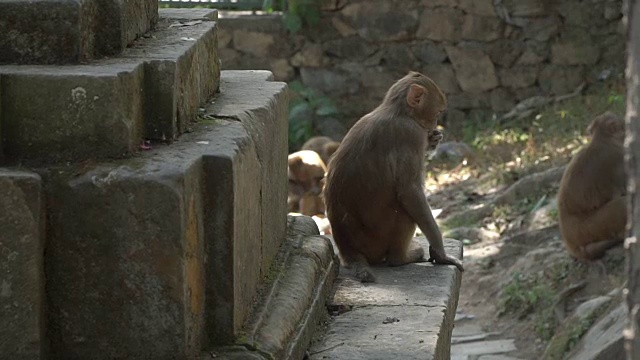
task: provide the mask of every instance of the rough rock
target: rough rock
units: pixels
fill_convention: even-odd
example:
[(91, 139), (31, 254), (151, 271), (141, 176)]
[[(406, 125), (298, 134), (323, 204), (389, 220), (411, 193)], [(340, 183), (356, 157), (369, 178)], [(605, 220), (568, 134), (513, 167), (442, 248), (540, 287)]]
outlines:
[(311, 43), (307, 43), (299, 52), (295, 54), (291, 60), (291, 64), (295, 66), (312, 67), (319, 67), (323, 65), (324, 50), (322, 44)]
[(265, 58), (271, 52), (271, 47), (275, 42), (274, 36), (270, 34), (266, 34), (262, 32), (242, 30), (235, 30), (233, 33), (233, 43), (236, 50), (253, 55), (257, 57)]
[(569, 93), (575, 90), (583, 81), (584, 68), (577, 66), (568, 66), (550, 65), (543, 68), (540, 73), (538, 79), (540, 86), (547, 94), (560, 95)]
[(515, 89), (524, 88), (534, 85), (537, 79), (539, 71), (539, 67), (535, 66), (515, 66), (511, 68), (501, 69), (498, 72), (498, 73), (502, 86)]
[(463, 14), (460, 10), (444, 8), (439, 8), (435, 9), (425, 9), (420, 19), (420, 25), (415, 36), (419, 39), (427, 39), (437, 41), (442, 41), (455, 42), (459, 40), (461, 36), (461, 30), (463, 22)]
[(460, 92), (460, 88), (458, 85), (455, 74), (453, 68), (450, 64), (431, 64), (422, 69), (422, 72), (426, 75), (432, 78), (433, 81), (447, 94), (456, 94)]
[(158, 0), (125, 1), (121, 0), (61, 0), (57, 1), (39, 0), (33, 1), (7, 0), (0, 3), (0, 33), (9, 34), (0, 39), (0, 63), (43, 64), (55, 64), (78, 63), (93, 59), (96, 55), (112, 55), (118, 53), (139, 36), (143, 34), (153, 27), (158, 20)]
[(623, 333), (627, 324), (627, 309), (626, 304), (622, 304), (596, 322), (584, 336), (573, 351), (565, 358), (569, 360), (598, 360), (623, 359), (627, 356), (624, 347), (624, 342)]
[(556, 16), (551, 16), (543, 18), (535, 19), (528, 22), (524, 29), (523, 35), (524, 39), (532, 39), (536, 41), (543, 42), (549, 41), (550, 39), (559, 34), (562, 28), (562, 23), (560, 19)]
[(545, 5), (543, 0), (505, 0), (504, 5), (508, 12), (510, 16), (515, 17), (532, 17), (545, 15)]
[(502, 21), (495, 17), (490, 17), (471, 15), (466, 15), (463, 20), (462, 33), (461, 37), (465, 40), (488, 41), (498, 40), (502, 36), (504, 25)]
[[(391, 358), (412, 359), (449, 359), (451, 334), (462, 274), (452, 266), (435, 266), (425, 263), (415, 263), (398, 267), (374, 267), (378, 282), (367, 285), (345, 275), (339, 276), (331, 306), (349, 310), (333, 317), (323, 338), (311, 347), (311, 359), (387, 359)], [(461, 258), (463, 249), (459, 241), (445, 239), (445, 246), (448, 254)], [(425, 248), (427, 239), (419, 238)]]
[[(307, 349), (319, 319), (326, 310), (325, 303), (338, 273), (339, 261), (330, 240), (318, 234), (318, 229), (315, 223), (310, 217), (300, 216), (288, 216), (289, 223), (287, 237), (270, 272), (270, 280), (266, 287), (265, 296), (260, 299), (243, 329), (240, 344), (261, 354), (266, 354), (272, 359), (302, 359)], [(223, 350), (216, 355), (225, 354)]]
[[(353, 36), (329, 41), (324, 45), (325, 50), (328, 55), (340, 58), (358, 60), (362, 60), (368, 57), (377, 51), (378, 47), (374, 44), (357, 37)], [(315, 52), (311, 56), (318, 56)]]
[(467, 13), (481, 16), (494, 17), (496, 16), (493, 0), (459, 0), (457, 7), (461, 9)]
[(468, 92), (480, 92), (493, 89), (499, 85), (494, 66), (489, 57), (485, 53), (480, 50), (471, 48), (457, 47), (448, 46), (446, 51), (453, 65), (459, 83), (463, 91)]
[(380, 41), (384, 42), (389, 41), (396, 41), (410, 39), (418, 25), (418, 10), (413, 7), (405, 7), (397, 6), (393, 2), (381, 0), (370, 1), (349, 4), (342, 9), (342, 13), (350, 27), (355, 29), (362, 38), (374, 42)]
[(551, 59), (553, 64), (564, 65), (593, 65), (599, 60), (600, 52), (597, 46), (588, 44), (580, 45), (573, 43), (556, 43), (551, 46)]
[(358, 83), (350, 79), (350, 74), (345, 71), (317, 68), (304, 67), (300, 69), (300, 73), (302, 81), (306, 86), (319, 90), (327, 94), (331, 94), (335, 96), (350, 94), (356, 94), (360, 87)]
[(490, 93), (486, 92), (477, 93), (471, 92), (464, 92), (466, 93), (454, 94), (448, 97), (449, 107), (456, 109), (488, 108), (491, 106), (491, 102)]
[[(216, 51), (216, 23), (209, 21), (186, 27), (168, 28), (170, 20), (166, 19), (152, 37), (137, 41), (117, 58), (100, 60), (87, 65), (61, 66), (52, 65), (44, 66), (0, 66), (2, 103), (3, 141), (7, 157), (46, 162), (84, 160), (88, 158), (120, 157), (136, 151), (143, 137), (172, 139), (180, 132), (184, 132), (199, 108), (219, 87), (219, 64)], [(182, 41), (184, 37), (193, 37), (196, 41)], [(34, 99), (25, 103), (25, 98)]]
[(500, 112), (507, 112), (511, 110), (516, 104), (516, 100), (511, 92), (504, 88), (497, 88), (492, 90), (490, 95), (491, 107), (493, 111)]
[(31, 172), (15, 169), (0, 168), (0, 275), (0, 337), (0, 354), (9, 359), (42, 359), (45, 355), (46, 342), (45, 335), (45, 301), (43, 264), (45, 228), (45, 203), (40, 176)]
[(541, 360), (546, 360), (561, 359), (567, 350), (570, 342), (576, 335), (581, 335), (589, 329), (601, 314), (614, 300), (615, 296), (602, 296), (587, 301), (579, 305), (568, 318), (564, 320), (555, 332), (553, 337), (549, 342)]
[(227, 70), (222, 72), (221, 83), (221, 91), (214, 102), (206, 108), (204, 114), (229, 119), (234, 119), (240, 121), (252, 137), (261, 167), (261, 202), (263, 211), (261, 220), (262, 228), (261, 232), (265, 242), (261, 247), (263, 262), (262, 273), (266, 272), (268, 266), (277, 251), (286, 228), (286, 196), (287, 192), (286, 173), (287, 136), (288, 132), (288, 91), (285, 83), (272, 81), (273, 75), (268, 71), (239, 71)]
[(417, 60), (424, 64), (435, 64), (444, 62), (447, 58), (447, 54), (446, 54), (442, 45), (439, 45), (432, 42), (423, 42), (417, 44), (413, 46), (412, 50), (414, 55)]

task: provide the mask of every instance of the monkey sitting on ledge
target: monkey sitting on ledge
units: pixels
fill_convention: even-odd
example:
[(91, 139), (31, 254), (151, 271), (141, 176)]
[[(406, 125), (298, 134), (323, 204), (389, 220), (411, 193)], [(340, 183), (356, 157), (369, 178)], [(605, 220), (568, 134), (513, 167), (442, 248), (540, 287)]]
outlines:
[(357, 278), (363, 282), (375, 282), (375, 277), (369, 266), (385, 263), (392, 266), (424, 261), (424, 250), (413, 237), (417, 225), (426, 236), (429, 243), (429, 261), (439, 264), (451, 264), (463, 271), (462, 262), (445, 254), (442, 236), (424, 193), (424, 173), (423, 160), (427, 150), (433, 148), (442, 138), (442, 134), (436, 130), (437, 119), (447, 108), (446, 96), (429, 77), (417, 72), (411, 72), (391, 86), (381, 104), (375, 109), (358, 120), (348, 132), (329, 162), (327, 175), (325, 179), (324, 198), (334, 238), (344, 265), (353, 269)]
[(566, 168), (561, 181), (558, 196), (558, 204), (559, 224), (564, 244), (571, 255), (579, 260), (586, 261), (601, 259), (607, 250), (623, 242), (627, 218), (626, 179), (624, 163), (624, 149), (625, 125), (622, 119), (609, 111), (595, 118), (586, 130), (591, 137), (590, 142), (575, 155)]

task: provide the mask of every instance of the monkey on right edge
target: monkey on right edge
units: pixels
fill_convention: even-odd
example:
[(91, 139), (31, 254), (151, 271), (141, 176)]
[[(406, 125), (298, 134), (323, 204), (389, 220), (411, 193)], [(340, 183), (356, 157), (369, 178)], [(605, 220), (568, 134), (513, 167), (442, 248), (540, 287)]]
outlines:
[(590, 142), (575, 155), (568, 165), (562, 178), (558, 195), (559, 226), (565, 246), (572, 256), (583, 261), (592, 261), (602, 258), (607, 250), (623, 242), (625, 235), (627, 216), (626, 176), (624, 162), (624, 149), (625, 125), (622, 119), (609, 111), (598, 116), (592, 121), (587, 130), (591, 138)]

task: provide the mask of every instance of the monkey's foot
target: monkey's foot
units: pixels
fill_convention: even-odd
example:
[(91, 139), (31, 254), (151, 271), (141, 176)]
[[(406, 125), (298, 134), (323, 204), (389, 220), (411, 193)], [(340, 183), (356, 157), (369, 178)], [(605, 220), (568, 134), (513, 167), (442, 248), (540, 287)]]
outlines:
[(371, 269), (368, 265), (357, 264), (353, 266), (353, 269), (355, 277), (363, 283), (369, 283), (376, 282), (376, 278)]

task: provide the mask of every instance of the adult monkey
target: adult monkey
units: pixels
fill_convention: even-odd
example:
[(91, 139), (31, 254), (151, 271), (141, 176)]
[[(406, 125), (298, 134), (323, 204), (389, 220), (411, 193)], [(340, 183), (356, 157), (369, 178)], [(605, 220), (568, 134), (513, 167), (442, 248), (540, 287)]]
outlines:
[(567, 167), (561, 181), (557, 199), (558, 203), (559, 226), (565, 246), (572, 256), (583, 261), (597, 260), (603, 256), (608, 249), (623, 242), (627, 219), (626, 178), (624, 160), (624, 148), (625, 126), (623, 119), (610, 112), (606, 112), (593, 119), (586, 132), (591, 136), (591, 141), (576, 154)]
[(426, 151), (442, 139), (442, 133), (436, 130), (437, 117), (446, 110), (447, 102), (443, 93), (431, 79), (419, 72), (410, 72), (390, 87), (382, 103), (374, 110), (357, 121), (349, 131), (332, 157), (329, 163), (324, 192), (325, 203), (334, 238), (344, 265), (354, 267), (356, 277), (363, 282), (374, 282), (375, 278), (369, 266), (384, 263), (394, 266), (423, 261), (424, 251), (418, 242), (413, 239), (416, 223), (429, 240), (429, 261), (439, 264), (451, 264), (463, 271), (462, 262), (445, 254), (442, 236), (424, 193), (424, 156)]

